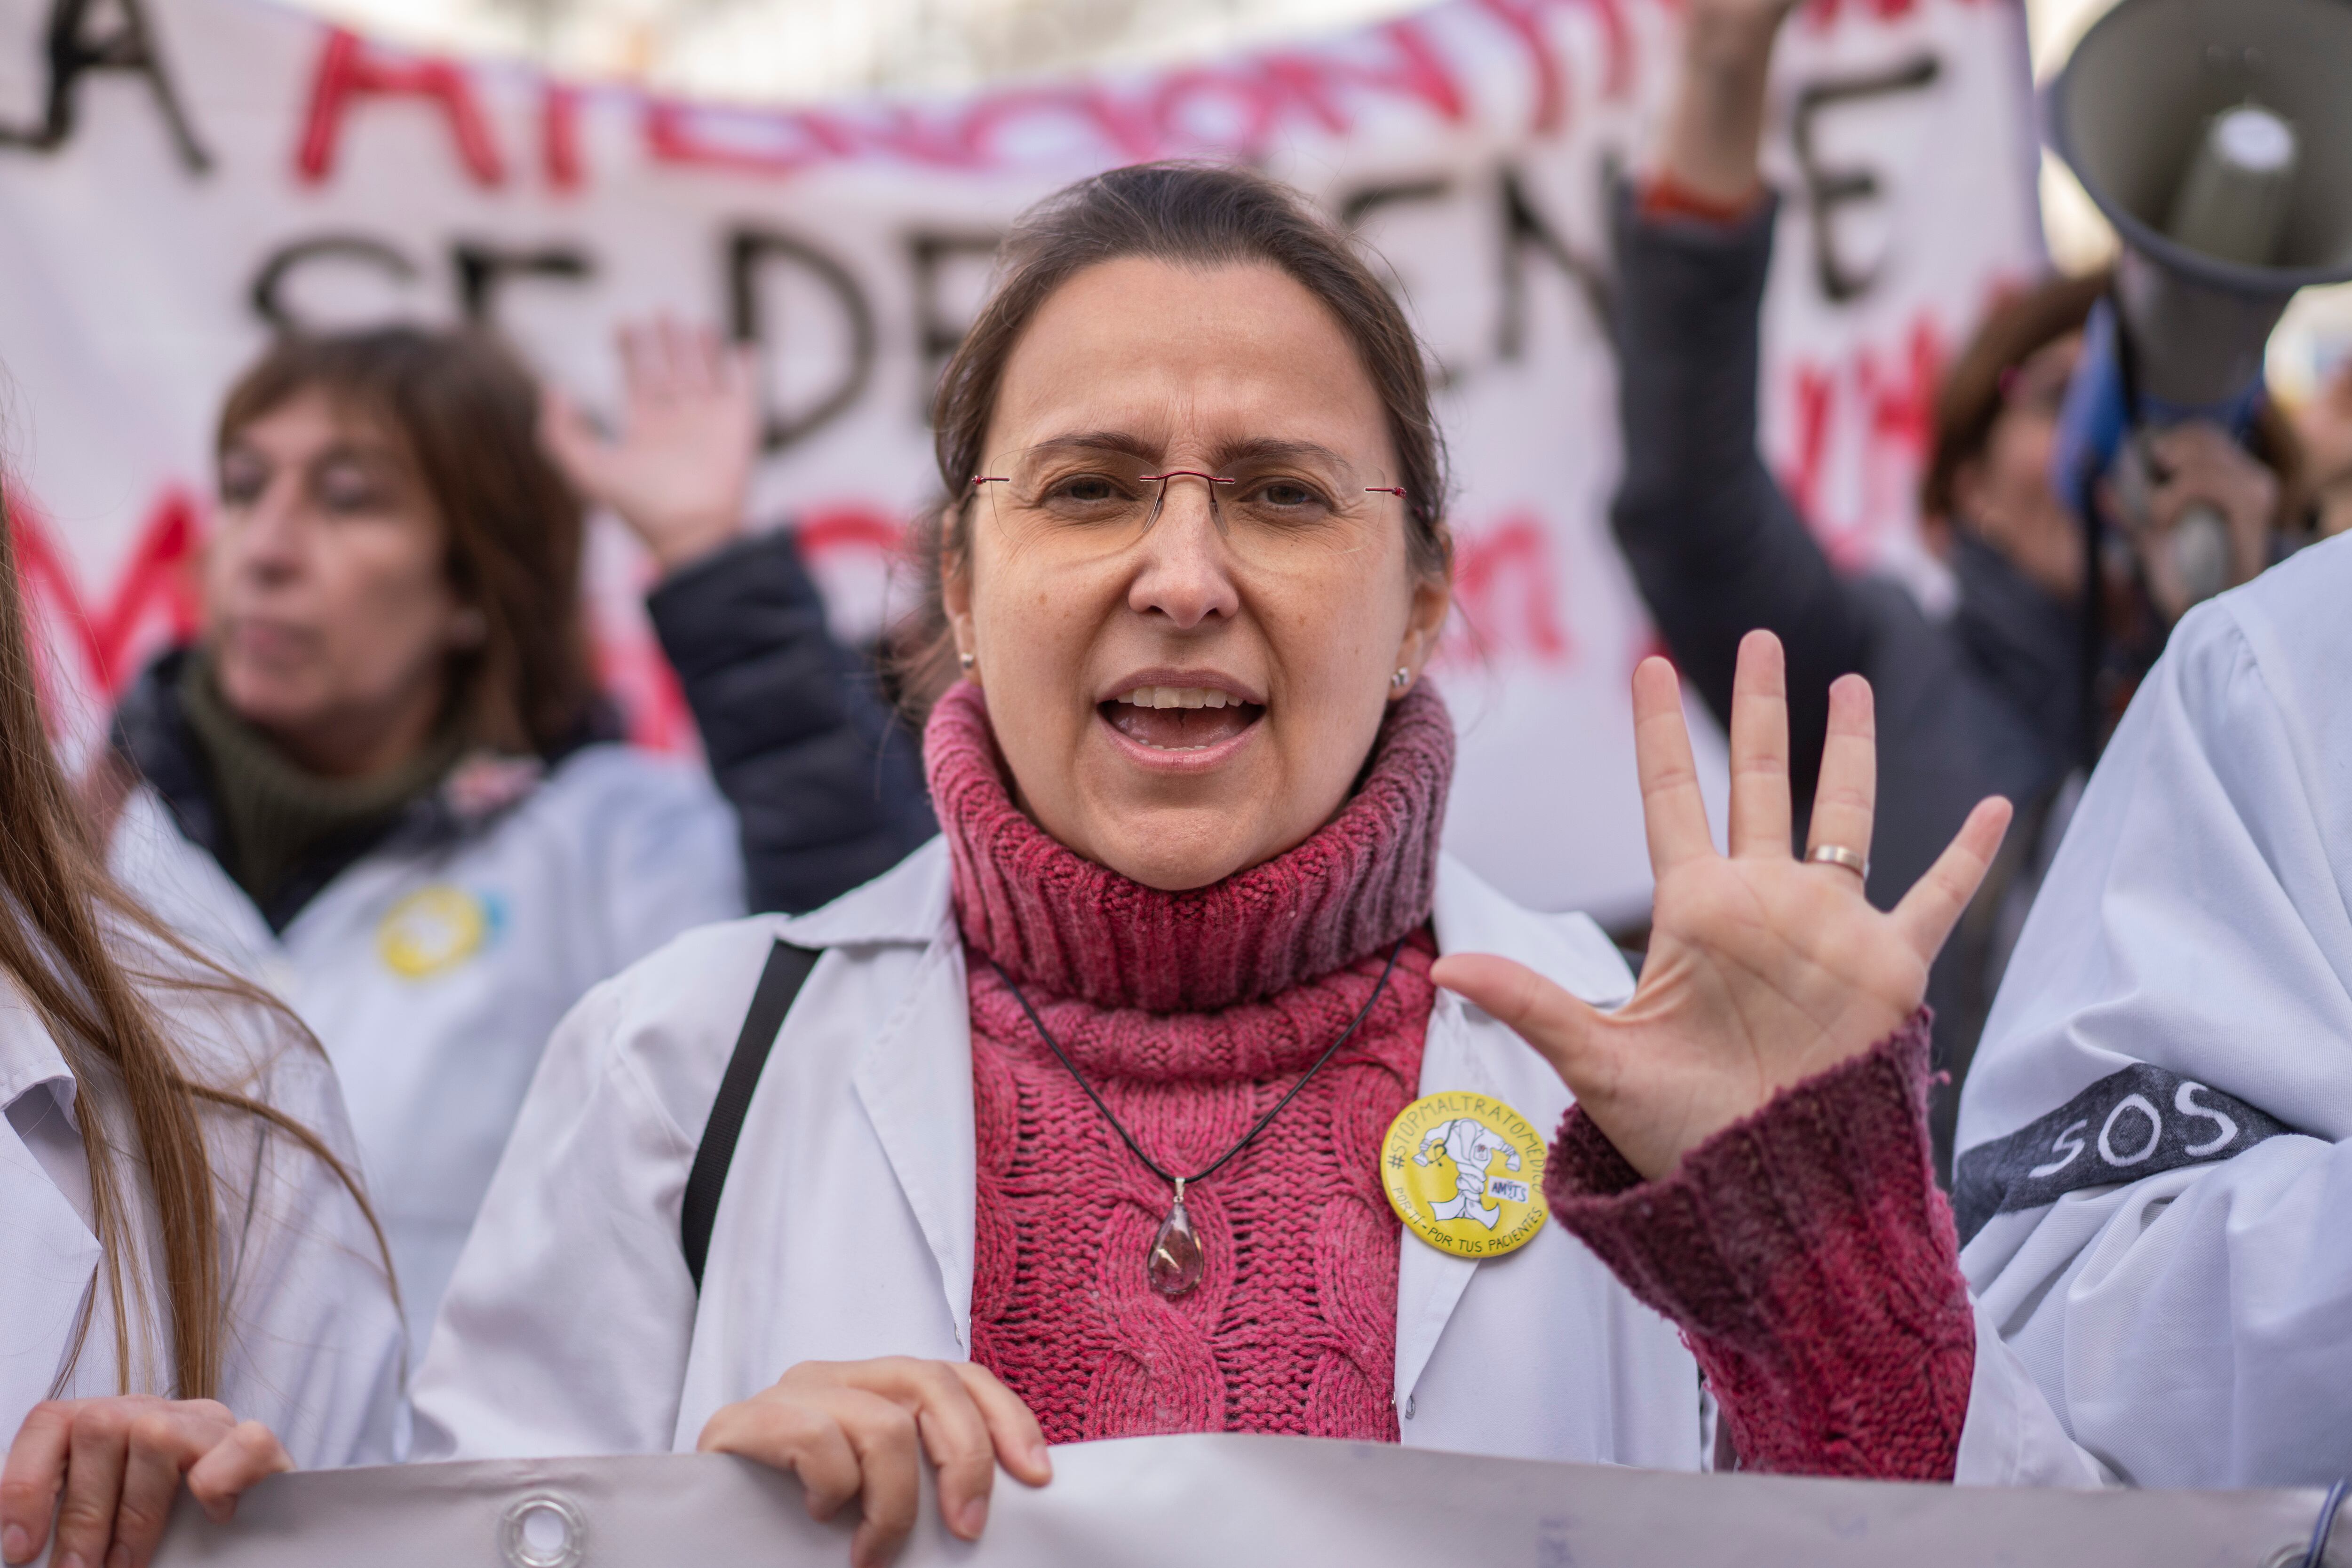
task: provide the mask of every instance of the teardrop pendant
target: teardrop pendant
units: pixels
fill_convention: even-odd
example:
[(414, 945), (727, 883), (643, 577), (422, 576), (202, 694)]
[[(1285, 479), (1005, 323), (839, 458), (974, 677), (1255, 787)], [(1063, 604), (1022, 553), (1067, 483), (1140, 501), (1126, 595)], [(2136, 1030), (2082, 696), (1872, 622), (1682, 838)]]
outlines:
[(1204, 1253), (1183, 1204), (1181, 1180), (1171, 1211), (1154, 1236), (1147, 1259), (1147, 1276), (1154, 1290), (1171, 1301), (1191, 1292), (1200, 1282), (1204, 1271)]

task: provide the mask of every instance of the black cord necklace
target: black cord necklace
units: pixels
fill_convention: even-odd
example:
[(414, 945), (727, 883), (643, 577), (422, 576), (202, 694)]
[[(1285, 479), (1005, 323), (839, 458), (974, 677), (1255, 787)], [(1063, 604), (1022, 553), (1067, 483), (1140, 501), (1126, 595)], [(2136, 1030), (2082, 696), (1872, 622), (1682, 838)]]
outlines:
[(1205, 1254), (1183, 1205), (1185, 1188), (1209, 1178), (1245, 1149), (1276, 1118), (1357, 1031), (1384, 991), (1406, 940), (1401, 937), (1391, 952), (1374, 990), (1349, 1025), (1273, 1107), (1266, 1111), (1232, 1147), (1199, 1173), (1190, 1176), (1175, 1176), (1150, 1155), (1114, 1113), (1087, 1078), (1075, 1065), (1016, 983), (992, 957), (992, 966), (1016, 999), (1043, 1040), (1138, 1160), (1160, 1179), (1171, 1184), (1175, 1194), (1171, 1209), (1156, 1234), (1146, 1258), (1147, 1277), (1155, 1290), (1169, 1299), (1180, 1298), (1196, 1287), (1204, 1273)]

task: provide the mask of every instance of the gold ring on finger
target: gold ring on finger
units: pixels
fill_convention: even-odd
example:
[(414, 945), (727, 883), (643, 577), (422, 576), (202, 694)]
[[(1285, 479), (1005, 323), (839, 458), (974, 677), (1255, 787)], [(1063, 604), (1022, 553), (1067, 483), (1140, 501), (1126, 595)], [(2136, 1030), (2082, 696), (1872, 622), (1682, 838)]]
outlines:
[(1843, 846), (1825, 843), (1813, 847), (1806, 856), (1807, 862), (1832, 865), (1850, 871), (1866, 882), (1868, 872), (1868, 862), (1863, 854)]

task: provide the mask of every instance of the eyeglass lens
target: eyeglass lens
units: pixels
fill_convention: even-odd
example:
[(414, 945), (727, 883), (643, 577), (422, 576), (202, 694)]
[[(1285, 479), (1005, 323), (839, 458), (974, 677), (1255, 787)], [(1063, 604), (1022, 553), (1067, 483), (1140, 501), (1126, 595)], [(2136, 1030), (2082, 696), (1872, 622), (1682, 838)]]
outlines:
[(1403, 495), (1382, 476), (1318, 449), (1289, 448), (1238, 455), (1209, 469), (1167, 466), (1132, 452), (1080, 444), (1050, 444), (1000, 455), (974, 477), (974, 486), (1007, 533), (1025, 545), (1087, 556), (1128, 549), (1164, 517), (1205, 513), (1232, 549), (1244, 559), (1277, 566), (1363, 547), (1374, 528), (1392, 524)]

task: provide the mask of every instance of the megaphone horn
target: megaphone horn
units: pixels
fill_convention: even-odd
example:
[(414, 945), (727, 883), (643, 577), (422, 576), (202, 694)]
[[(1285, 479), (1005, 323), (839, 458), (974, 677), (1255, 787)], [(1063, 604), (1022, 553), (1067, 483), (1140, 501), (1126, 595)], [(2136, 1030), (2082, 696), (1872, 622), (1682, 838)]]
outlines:
[(2352, 0), (2123, 0), (2087, 31), (2049, 93), (2051, 142), (2121, 237), (2116, 291), (2143, 394), (2180, 410), (2211, 407), (2239, 396), (2259, 375), (2268, 334), (2298, 287), (2352, 279)]

